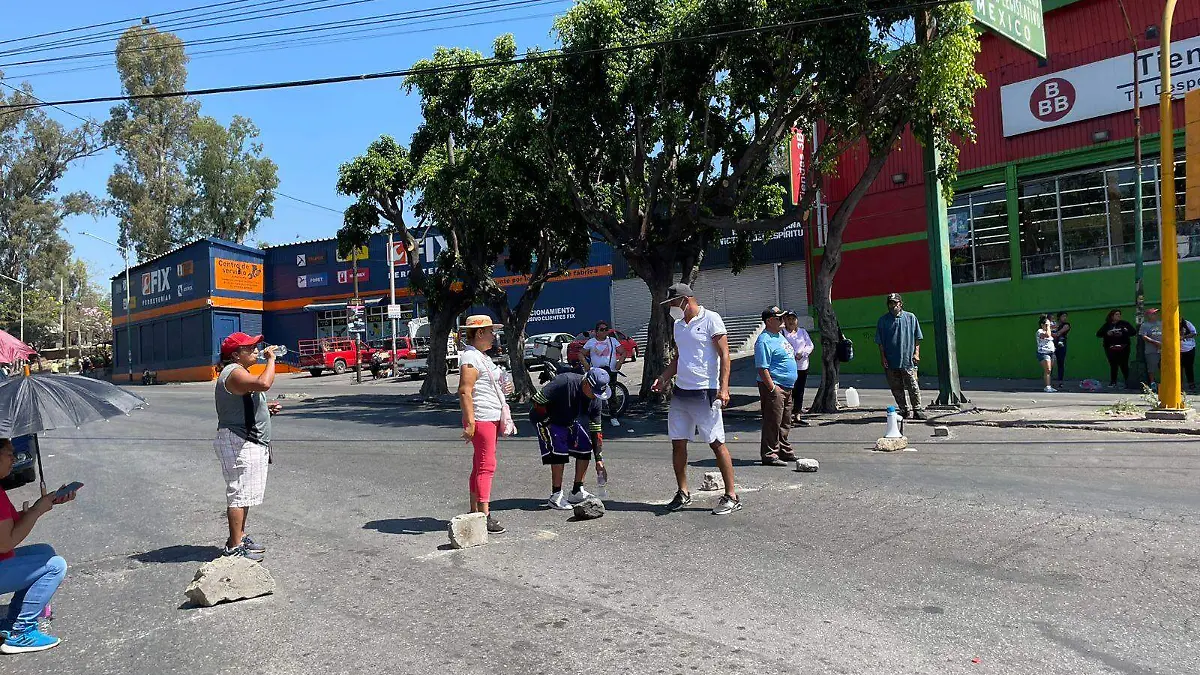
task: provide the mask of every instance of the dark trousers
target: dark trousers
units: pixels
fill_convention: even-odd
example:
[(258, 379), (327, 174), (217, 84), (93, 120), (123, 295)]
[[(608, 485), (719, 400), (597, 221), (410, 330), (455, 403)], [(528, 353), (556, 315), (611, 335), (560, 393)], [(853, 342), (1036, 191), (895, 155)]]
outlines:
[(774, 392), (770, 392), (764, 383), (758, 382), (760, 396), (762, 427), (760, 453), (761, 457), (776, 456), (782, 458), (792, 457), (792, 450), (788, 438), (791, 426), (792, 389), (776, 386)]
[(798, 371), (798, 378), (792, 390), (792, 404), (791, 413), (793, 417), (797, 418), (802, 417), (804, 396), (808, 372), (807, 368), (806, 370)]
[(1061, 345), (1056, 345), (1055, 354), (1057, 365), (1057, 381), (1060, 385), (1063, 382), (1065, 374), (1065, 366), (1067, 355), (1067, 346), (1065, 343)]
[(1196, 354), (1196, 350), (1192, 349), (1181, 353), (1181, 363), (1182, 371), (1187, 381), (1189, 387), (1194, 387), (1195, 383), (1194, 368)]
[(1129, 368), (1130, 348), (1125, 348), (1116, 350), (1110, 349), (1105, 352), (1110, 365), (1110, 385), (1116, 385), (1119, 370), (1122, 377), (1121, 382), (1128, 384), (1129, 376)]

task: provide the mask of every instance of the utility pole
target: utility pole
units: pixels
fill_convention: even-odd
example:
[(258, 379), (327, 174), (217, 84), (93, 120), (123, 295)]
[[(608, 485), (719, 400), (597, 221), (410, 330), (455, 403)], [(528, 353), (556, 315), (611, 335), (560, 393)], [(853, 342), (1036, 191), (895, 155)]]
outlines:
[(1172, 104), (1171, 59), (1171, 31), (1176, 0), (1166, 0), (1162, 21), (1160, 50), (1161, 92), (1159, 108), (1160, 119), (1161, 213), (1162, 243), (1161, 269), (1162, 281), (1162, 317), (1161, 376), (1159, 392), (1159, 407), (1167, 409), (1178, 409), (1182, 407), (1182, 397), (1180, 377), (1180, 324), (1176, 214), (1174, 131)]
[[(361, 307), (359, 295), (358, 270), (358, 244), (355, 243), (352, 253), (352, 262), (354, 282), (354, 296), (353, 301), (356, 309), (351, 312), (356, 312), (361, 311)], [(355, 352), (355, 360), (356, 382), (362, 384), (362, 368), (358, 334), (352, 331), (351, 336), (354, 344)], [(357, 324), (357, 313), (352, 320)]]
[[(390, 296), (389, 313), (393, 312), (396, 304), (396, 287), (395, 282), (396, 266), (393, 231), (389, 228), (388, 237), (388, 253), (386, 257), (388, 265)], [(391, 366), (393, 375), (398, 374), (397, 353), (397, 322), (396, 318), (390, 318), (391, 330)]]

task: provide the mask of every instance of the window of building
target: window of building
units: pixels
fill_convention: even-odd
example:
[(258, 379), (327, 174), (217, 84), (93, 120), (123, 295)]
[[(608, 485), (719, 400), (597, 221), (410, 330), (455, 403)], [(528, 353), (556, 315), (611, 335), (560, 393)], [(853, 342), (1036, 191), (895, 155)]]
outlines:
[[(1137, 211), (1135, 170), (1131, 164), (1087, 170), (1050, 178), (1040, 178), (1019, 183), (1018, 190), (1022, 274), (1026, 276), (1130, 264), (1136, 261), (1135, 216)], [(1159, 210), (1161, 189), (1159, 164), (1151, 158), (1142, 171), (1143, 261), (1160, 260)], [(1179, 232), (1179, 258), (1200, 257), (1200, 228), (1182, 228)], [(1181, 223), (1184, 204), (1185, 168), (1183, 158), (1176, 160), (1176, 191)]]
[(318, 312), (317, 323), (317, 337), (321, 338), (332, 337), (348, 337), (348, 332), (347, 328), (348, 310), (344, 309), (324, 311)]
[(1010, 261), (1005, 190), (1003, 184), (957, 195), (952, 206), (948, 209), (952, 280), (957, 284), (1010, 278)]

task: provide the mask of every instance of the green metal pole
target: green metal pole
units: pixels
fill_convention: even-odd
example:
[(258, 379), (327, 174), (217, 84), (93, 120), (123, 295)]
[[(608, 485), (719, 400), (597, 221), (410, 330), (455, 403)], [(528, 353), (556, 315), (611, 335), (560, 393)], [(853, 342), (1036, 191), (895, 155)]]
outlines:
[(953, 290), (950, 262), (947, 207), (938, 173), (941, 160), (940, 152), (929, 142), (924, 151), (927, 220), (931, 278), (931, 298), (933, 309), (936, 360), (939, 380), (939, 394), (934, 404), (938, 406), (958, 407), (971, 401), (961, 391), (957, 364)]

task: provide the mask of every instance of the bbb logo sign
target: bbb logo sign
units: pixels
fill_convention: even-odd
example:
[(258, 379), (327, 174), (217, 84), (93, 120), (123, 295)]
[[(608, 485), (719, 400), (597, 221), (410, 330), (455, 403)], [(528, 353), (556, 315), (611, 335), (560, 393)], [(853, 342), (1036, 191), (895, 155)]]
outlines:
[(1076, 89), (1068, 80), (1058, 77), (1048, 79), (1037, 86), (1030, 97), (1029, 108), (1034, 117), (1043, 122), (1054, 122), (1060, 120), (1070, 113), (1076, 102)]
[(153, 295), (171, 290), (170, 277), (171, 266), (148, 272), (142, 274), (142, 295), (145, 296)]

